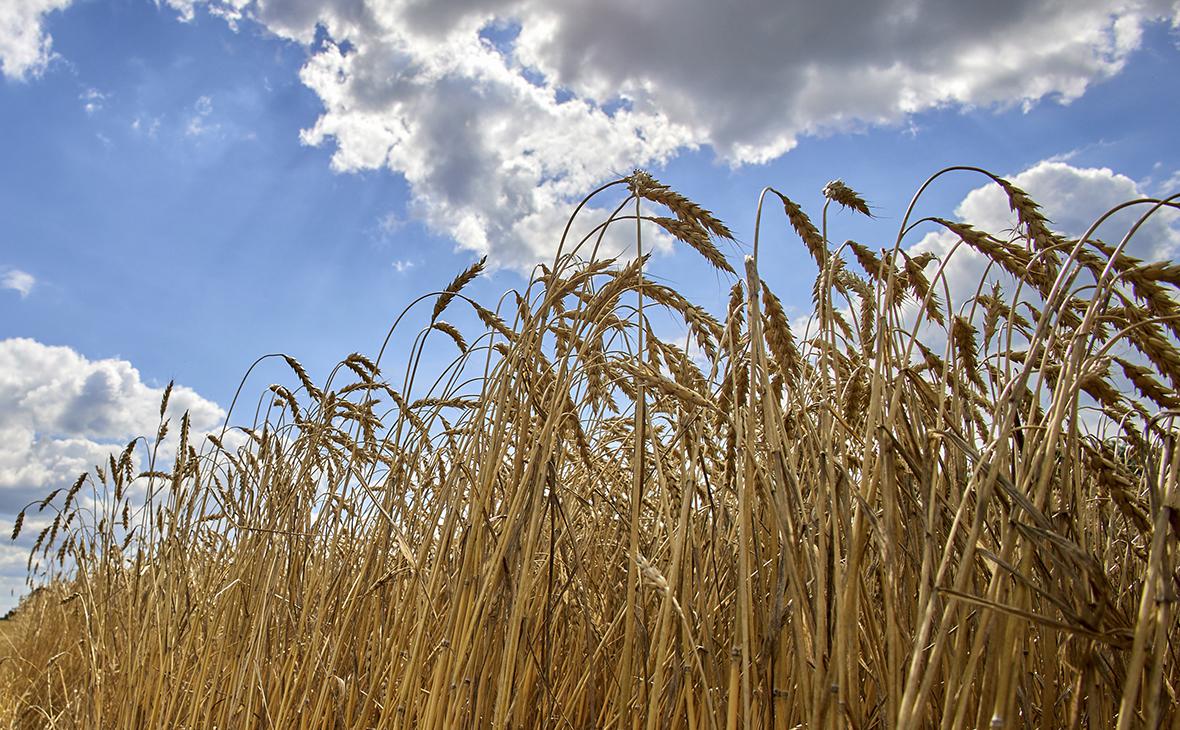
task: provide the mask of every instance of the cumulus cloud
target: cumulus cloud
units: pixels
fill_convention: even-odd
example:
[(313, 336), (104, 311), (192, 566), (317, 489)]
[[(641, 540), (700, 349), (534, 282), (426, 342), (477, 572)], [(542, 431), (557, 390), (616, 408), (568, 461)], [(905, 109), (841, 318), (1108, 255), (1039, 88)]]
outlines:
[[(1048, 98), (1068, 102), (1121, 69), (1148, 22), (1180, 19), (1180, 8), (1170, 0), (1079, 0), (1075, 2), (1008, 0), (988, 4), (901, 0), (869, 4), (849, 0), (812, 4), (749, 0), (741, 4), (701, 3), (689, 9), (671, 1), (583, 3), (570, 0), (484, 0), (277, 2), (273, 0), (210, 0), (205, 6), (236, 22), (251, 17), (278, 35), (314, 48), (300, 76), (324, 103), (324, 113), (302, 136), (307, 143), (334, 145), (333, 166), (342, 171), (388, 168), (405, 176), (413, 197), (413, 213), (467, 249), (488, 253), (501, 264), (528, 264), (551, 252), (570, 202), (609, 176), (666, 160), (684, 150), (709, 145), (722, 161), (735, 165), (769, 161), (792, 149), (800, 136), (904, 122), (914, 112), (951, 105), (966, 107), (1029, 105)], [(187, 18), (201, 0), (171, 0)]]
[[(1054, 229), (1071, 236), (1081, 236), (1105, 212), (1124, 202), (1150, 196), (1135, 180), (1106, 168), (1083, 168), (1053, 159), (1036, 164), (1009, 179), (1041, 205), (1042, 211), (1052, 222)], [(1005, 193), (995, 184), (985, 184), (969, 192), (954, 211), (955, 218), (998, 236), (1015, 228), (1016, 220)], [(1155, 212), (1129, 239), (1125, 252), (1146, 260), (1172, 258), (1180, 248), (1180, 213), (1166, 209)], [(966, 246), (958, 246), (945, 269), (953, 300), (958, 307), (972, 297), (988, 262), (982, 255)], [(1149, 206), (1142, 205), (1121, 211), (1104, 222), (1092, 235), (1113, 245), (1119, 243)], [(944, 259), (959, 239), (945, 230), (927, 234), (911, 248), (911, 254), (929, 250)]]
[(72, 0), (7, 0), (0, 4), (0, 75), (17, 80), (40, 74), (53, 57), (51, 36), (44, 31), (45, 15), (68, 6)]
[[(1142, 184), (1106, 168), (1077, 167), (1058, 160), (1046, 160), (1008, 178), (1038, 202), (1054, 230), (1072, 237), (1081, 237), (1106, 212), (1123, 203), (1150, 197)], [(1089, 234), (1111, 245), (1119, 245), (1138, 223), (1123, 250), (1130, 255), (1149, 261), (1174, 258), (1180, 247), (1180, 213), (1169, 209), (1154, 210), (1144, 222), (1139, 220), (1153, 208), (1150, 204), (1139, 204), (1114, 214)], [(912, 254), (929, 251), (945, 262), (946, 290), (940, 285), (937, 289), (940, 300), (948, 289), (956, 312), (963, 313), (976, 293), (981, 279), (1000, 282), (1006, 294), (1013, 294), (1010, 276), (988, 268), (989, 260), (968, 246), (955, 246), (959, 239), (945, 231), (929, 232), (908, 250)], [(956, 208), (953, 217), (1002, 238), (1018, 225), (1005, 193), (995, 184), (984, 184), (968, 193)], [(1110, 428), (1092, 408), (1082, 410), (1081, 426), (1090, 433), (1103, 434)], [(923, 330), (925, 343), (937, 352), (946, 345), (945, 330), (928, 323)], [(1140, 353), (1122, 343), (1109, 352), (1142, 366), (1152, 366)], [(1118, 366), (1110, 369), (1116, 386), (1129, 393), (1131, 385), (1122, 379)], [(910, 317), (916, 315), (917, 306), (911, 301), (905, 306)], [(1075, 290), (1091, 281), (1084, 273), (1075, 285)], [(1021, 349), (1026, 342), (1017, 334), (1014, 349)], [(1025, 301), (1036, 300), (1031, 290), (1021, 296)], [(932, 275), (939, 264), (937, 260), (926, 269)], [(1083, 396), (1083, 405), (1093, 402)], [(1084, 299), (1088, 291), (1079, 291)]]
[[(1053, 231), (1078, 238), (1108, 211), (1126, 202), (1151, 198), (1144, 185), (1110, 169), (1074, 166), (1055, 157), (1035, 164), (1006, 179), (1029, 194), (1049, 220)], [(924, 271), (931, 278), (941, 265), (945, 280), (938, 282), (934, 291), (942, 304), (948, 291), (954, 312), (962, 313), (979, 290), (980, 280), (986, 280), (987, 286), (998, 280), (1010, 295), (1010, 276), (990, 264), (990, 260), (939, 226), (913, 241), (905, 250), (911, 257), (930, 252), (936, 257)], [(968, 224), (1004, 240), (1018, 228), (1018, 221), (1002, 188), (981, 176), (981, 184), (967, 193), (949, 216), (943, 211), (922, 211)], [(1139, 225), (1122, 250), (1127, 254), (1148, 261), (1175, 258), (1180, 249), (1180, 213), (1172, 209), (1158, 209)], [(1089, 236), (1117, 246), (1152, 207), (1149, 203), (1126, 208), (1105, 219)], [(816, 332), (812, 313), (787, 312), (792, 316), (791, 327), (801, 338)], [(922, 330), (924, 342), (936, 350), (945, 344), (945, 329), (927, 320)], [(904, 306), (907, 328), (918, 314), (918, 303), (909, 298)], [(1028, 300), (1034, 293), (1027, 289), (1022, 298)], [(855, 317), (854, 312), (844, 309), (845, 317)]]
[(0, 288), (9, 289), (17, 292), (21, 298), (25, 298), (30, 294), (37, 282), (36, 278), (33, 275), (19, 269), (11, 268), (0, 269)]
[[(49, 346), (28, 338), (0, 340), (0, 513), (13, 514), (31, 500), (64, 483), (68, 484), (80, 473), (104, 462), (109, 453), (120, 450), (134, 437), (155, 434), (163, 389), (146, 385), (130, 362), (118, 359), (89, 360), (68, 347)], [(180, 385), (171, 394), (168, 416), (176, 422), (184, 411), (190, 412), (193, 433), (204, 433), (220, 428), (225, 412), (215, 403)]]
[[(498, 265), (527, 265), (551, 253), (570, 204), (596, 184), (639, 165), (659, 164), (686, 150), (709, 146), (723, 163), (741, 165), (771, 161), (791, 149), (800, 137), (910, 121), (914, 113), (941, 107), (1006, 107), (1077, 99), (1091, 84), (1119, 73), (1150, 22), (1180, 22), (1180, 5), (1174, 0), (1001, 0), (989, 3), (950, 3), (927, 0), (784, 2), (698, 3), (689, 8), (672, 0), (582, 2), (562, 0), (164, 0), (186, 21), (201, 7), (235, 25), (250, 20), (311, 49), (300, 78), (322, 101), (324, 112), (301, 136), (307, 144), (333, 146), (332, 165), (341, 172), (387, 168), (406, 177), (412, 196), (411, 213), (468, 250), (489, 254)], [(35, 8), (50, 0), (18, 0), (17, 7)], [(193, 131), (207, 127), (198, 109)]]
[[(16, 513), (34, 500), (43, 499), (51, 490), (71, 484), (79, 474), (105, 462), (109, 454), (121, 452), (132, 438), (155, 435), (163, 389), (146, 384), (131, 363), (120, 359), (89, 360), (68, 347), (45, 345), (32, 339), (0, 339), (0, 536), (0, 614), (10, 608), (24, 590), (28, 552), (37, 533), (53, 520), (52, 510), (28, 512), (17, 544), (7, 542)], [(223, 409), (185, 386), (174, 386), (166, 416), (172, 420), (173, 428), (159, 450), (160, 466), (167, 469), (175, 453), (180, 415), (188, 411), (194, 436), (219, 430), (225, 415)], [(135, 469), (147, 467), (142, 447), (133, 457)]]
[(553, 88), (532, 84), (472, 28), (466, 33), (406, 52), (379, 44), (370, 51), (345, 52), (333, 44), (313, 56), (302, 71), (302, 80), (322, 97), (327, 111), (303, 137), (311, 145), (335, 140), (334, 168), (349, 171), (386, 166), (403, 174), (412, 187), (412, 212), (438, 230), (455, 238), (464, 248), (491, 254), (496, 263), (528, 265), (552, 252), (569, 199), (586, 192), (612, 170), (625, 171), (637, 161), (663, 160), (690, 141), (684, 128), (659, 114), (619, 111), (610, 115), (587, 100), (571, 99), (559, 104)]

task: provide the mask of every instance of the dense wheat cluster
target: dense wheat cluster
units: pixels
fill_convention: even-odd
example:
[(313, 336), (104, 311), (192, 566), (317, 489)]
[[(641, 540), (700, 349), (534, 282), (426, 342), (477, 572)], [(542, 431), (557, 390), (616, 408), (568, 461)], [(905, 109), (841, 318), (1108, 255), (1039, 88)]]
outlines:
[[(640, 171), (595, 192), (623, 202), (586, 240), (564, 240), (557, 259), (495, 305), (464, 295), (481, 262), (411, 307), (394, 327), (422, 327), (409, 357), (351, 355), (320, 385), (290, 356), (290, 384), (271, 386), (253, 423), (204, 440), (161, 418), (160, 432), (27, 509), (50, 518), (29, 561), (44, 590), (26, 602), (0, 668), (0, 720), (19, 728), (589, 728), (1177, 727), (1180, 668), (1176, 612), (1180, 515), (1174, 421), (1180, 372), (1180, 266), (1136, 260), (1123, 252), (1136, 227), (1118, 242), (1058, 235), (1025, 192), (998, 178), (1019, 223), (1014, 231), (987, 233), (947, 219), (908, 220), (885, 248), (828, 239), (828, 205), (871, 213), (856, 191), (834, 181), (818, 224), (782, 192), (764, 191), (757, 226), (790, 225), (818, 266), (811, 327), (792, 330), (782, 302), (758, 269), (758, 245), (736, 272), (724, 250), (731, 233), (711, 213)], [(726, 311), (713, 314), (652, 277), (643, 243), (660, 230), (693, 248), (733, 284)], [(991, 262), (974, 295), (955, 301), (940, 259), (903, 250), (912, 225), (941, 226)], [(605, 259), (599, 245), (607, 229), (629, 231), (641, 254), (625, 260)], [(181, 430), (176, 460), (160, 468), (150, 456), (169, 428)], [(456, 348), (452, 366), (433, 373), (419, 367), (423, 348)], [(685, 322), (686, 341), (660, 339), (652, 322), (671, 315)], [(1174, 203), (1141, 199), (1125, 206), (1145, 218)], [(458, 327), (442, 317), (472, 312), (483, 327)], [(149, 470), (132, 467), (137, 448)]]

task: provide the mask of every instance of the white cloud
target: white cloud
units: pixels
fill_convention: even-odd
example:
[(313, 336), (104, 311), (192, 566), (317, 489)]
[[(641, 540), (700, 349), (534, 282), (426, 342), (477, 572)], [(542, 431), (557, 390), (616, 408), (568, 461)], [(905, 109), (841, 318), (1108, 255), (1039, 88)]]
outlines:
[(377, 232), (380, 236), (385, 237), (391, 236), (401, 230), (405, 225), (408, 222), (394, 212), (390, 212), (378, 219), (377, 226)]
[[(1180, 21), (1180, 5), (1173, 0), (1004, 0), (988, 3), (950, 3), (933, 0), (803, 3), (762, 0), (685, 5), (671, 0), (580, 2), (573, 0), (298, 0), (164, 0), (188, 21), (201, 6), (235, 24), (251, 18), (277, 35), (312, 47), (300, 78), (321, 99), (325, 111), (302, 135), (307, 144), (334, 146), (333, 165), (340, 172), (387, 168), (404, 175), (414, 200), (410, 212), (466, 249), (489, 253), (498, 264), (526, 265), (551, 253), (571, 202), (601, 181), (635, 166), (663, 162), (688, 149), (709, 145), (723, 162), (739, 165), (771, 161), (792, 148), (800, 137), (881, 124), (911, 125), (913, 113), (941, 107), (1027, 107), (1047, 99), (1069, 103), (1094, 83), (1118, 74), (1150, 21)], [(210, 128), (199, 108), (188, 126), (197, 135)], [(330, 41), (316, 44), (317, 28)]]
[(36, 285), (37, 281), (33, 275), (19, 269), (11, 268), (0, 269), (0, 288), (9, 289), (16, 291), (22, 299), (28, 296)]
[(44, 31), (45, 16), (53, 11), (63, 9), (70, 4), (72, 0), (6, 0), (0, 4), (0, 75), (17, 80), (39, 75), (53, 57), (51, 36)]
[(395, 260), (392, 265), (395, 271), (400, 274), (408, 271), (416, 266), (416, 262), (408, 260)]
[[(117, 359), (89, 360), (68, 347), (49, 346), (30, 339), (0, 339), (0, 514), (12, 514), (50, 489), (70, 482), (80, 473), (103, 462), (111, 451), (120, 451), (134, 437), (155, 435), (163, 389), (146, 385), (130, 362)], [(176, 386), (171, 395), (168, 416), (174, 421), (170, 439), (177, 437), (180, 414), (189, 411), (194, 435), (219, 429), (225, 414), (219, 406), (186, 387)]]
[(158, 135), (161, 124), (161, 118), (157, 116), (155, 117), (149, 117), (137, 116), (131, 123), (131, 128), (134, 133), (145, 135), (151, 139), (155, 139)]
[[(723, 160), (735, 165), (770, 161), (792, 148), (799, 136), (880, 124), (906, 123), (913, 112), (944, 106), (1028, 105), (1050, 97), (1067, 102), (1081, 95), (1090, 84), (1118, 73), (1150, 20), (1180, 18), (1171, 0), (1084, 0), (1068, 3), (1015, 0), (983, 4), (903, 0), (873, 4), (844, 0), (815, 4), (751, 0), (740, 5), (701, 2), (689, 8), (671, 1), (585, 3), (565, 0), (466, 0), (394, 3), (341, 0), (323, 3), (238, 2), (229, 10), (258, 20), (280, 36), (311, 43), (318, 25), (333, 41), (320, 46), (302, 69), (302, 79), (322, 100), (326, 111), (304, 135), (306, 143), (335, 145), (334, 168), (348, 171), (387, 167), (404, 175), (411, 187), (416, 215), (466, 248), (489, 253), (502, 264), (527, 264), (551, 252), (570, 202), (607, 177), (670, 158), (685, 149), (709, 144)], [(490, 28), (500, 35), (495, 45), (480, 36)]]
[(1180, 170), (1175, 170), (1170, 177), (1159, 184), (1157, 194), (1165, 197), (1180, 194)]
[[(1008, 179), (1041, 205), (1042, 213), (1051, 220), (1053, 229), (1070, 237), (1080, 237), (1101, 216), (1119, 204), (1149, 196), (1140, 183), (1106, 168), (1085, 168), (1054, 160), (1045, 160)], [(989, 260), (968, 246), (960, 245), (951, 256), (944, 271), (955, 311), (962, 312), (974, 296), (985, 273), (989, 282), (999, 280), (1008, 297), (1016, 293), (1008, 284), (1012, 278), (988, 266)], [(1004, 191), (994, 184), (985, 184), (969, 192), (955, 209), (953, 217), (1002, 238), (1017, 225)], [(1127, 241), (1124, 252), (1149, 261), (1173, 258), (1180, 247), (1180, 213), (1166, 208), (1154, 212)], [(1111, 245), (1119, 245), (1142, 216), (1151, 210), (1150, 204), (1140, 204), (1116, 213), (1097, 228), (1091, 235)], [(944, 261), (959, 239), (946, 231), (930, 232), (909, 250), (911, 254), (931, 251)], [(1109, 431), (1111, 424), (1102, 420), (1094, 410), (1087, 408), (1081, 412), (1081, 427), (1088, 432), (1098, 434)], [(928, 323), (923, 332), (923, 341), (937, 352), (946, 345), (945, 331)], [(1130, 346), (1119, 343), (1110, 353), (1150, 367), (1150, 363)], [(1094, 292), (1084, 274), (1073, 288), (1083, 299)], [(1113, 367), (1115, 386), (1129, 391), (1131, 386), (1122, 380), (1118, 367)], [(1022, 301), (1034, 301), (1037, 295), (1026, 289), (1021, 295)], [(1026, 346), (1023, 338), (1016, 334), (1016, 350)], [(916, 311), (916, 307), (911, 301), (906, 308), (911, 317)], [(932, 275), (939, 263), (933, 262), (925, 272)], [(936, 289), (941, 300), (945, 295), (941, 283)]]
[[(336, 140), (335, 169), (354, 170), (387, 166), (405, 175), (413, 191), (412, 211), (437, 230), (452, 236), (465, 248), (490, 254), (499, 264), (526, 265), (553, 252), (569, 199), (588, 190), (613, 169), (626, 172), (637, 161), (663, 159), (691, 141), (683, 128), (660, 115), (619, 112), (611, 116), (581, 99), (558, 104), (553, 89), (534, 86), (491, 47), (481, 43), (473, 26), (470, 32), (408, 54), (381, 44), (367, 52), (345, 53), (333, 45), (314, 56), (302, 70), (302, 79), (323, 98), (327, 111), (303, 137), (311, 145)], [(560, 224), (554, 225), (550, 211), (562, 211)]]
[(94, 88), (89, 88), (78, 97), (83, 102), (83, 108), (88, 115), (92, 115), (103, 108), (103, 104), (107, 98), (108, 95)]
[[(0, 539), (0, 617), (15, 607), (20, 597), (26, 593), (25, 578), (26, 563), (29, 553), (28, 546), (9, 544), (5, 539)], [(11, 520), (7, 522), (0, 522), (0, 533), (7, 537), (11, 530)]]
[(193, 105), (193, 113), (189, 118), (185, 128), (186, 136), (197, 137), (220, 130), (220, 125), (208, 121), (213, 112), (213, 105), (211, 97), (202, 94)]
[[(1041, 207), (1042, 213), (1051, 220), (1054, 229), (1067, 235), (1081, 236), (1102, 213), (1124, 202), (1149, 196), (1137, 182), (1110, 169), (1076, 167), (1061, 161), (1045, 160), (1010, 178), (1011, 182), (1027, 192)], [(968, 193), (954, 211), (956, 218), (977, 228), (999, 236), (1015, 227), (1016, 221), (1005, 193), (995, 184), (985, 184)], [(1125, 252), (1142, 259), (1155, 260), (1173, 257), (1180, 248), (1180, 214), (1171, 210), (1160, 210), (1149, 218), (1129, 241)], [(973, 296), (987, 263), (982, 255), (966, 246), (959, 246), (946, 267), (946, 276), (957, 308)], [(1094, 232), (1098, 238), (1112, 245), (1118, 244), (1140, 216), (1149, 210), (1149, 206), (1141, 205), (1116, 213)], [(958, 237), (944, 231), (930, 232), (911, 248), (911, 253), (931, 251), (943, 258), (954, 246)]]
[[(1050, 157), (1007, 179), (1037, 202), (1055, 232), (1078, 238), (1106, 212), (1125, 202), (1150, 197), (1142, 184), (1107, 168), (1084, 168)], [(937, 256), (924, 271), (931, 280), (942, 263), (945, 280), (934, 282), (934, 293), (944, 308), (948, 291), (954, 313), (962, 313), (979, 290), (986, 295), (992, 282), (999, 281), (1007, 295), (1014, 295), (1009, 275), (990, 265), (990, 260), (942, 227), (935, 227), (905, 248), (911, 257), (928, 252)], [(981, 184), (966, 194), (951, 215), (919, 205), (919, 215), (928, 214), (963, 222), (1004, 241), (1019, 225), (1003, 189), (980, 176)], [(1180, 247), (1180, 212), (1163, 208), (1154, 212), (1130, 238), (1123, 252), (1148, 261), (1174, 258)], [(1140, 217), (1150, 211), (1151, 205), (1141, 204), (1113, 214), (1090, 235), (1110, 245), (1118, 245)], [(937, 351), (946, 345), (945, 329), (926, 319), (920, 334), (923, 342)], [(797, 317), (792, 314), (791, 327), (799, 338), (816, 334), (811, 312)], [(918, 313), (917, 302), (908, 298), (903, 306), (903, 326), (908, 330)], [(1032, 302), (1036, 292), (1026, 289), (1021, 295), (1022, 300)], [(845, 260), (852, 260), (852, 252), (844, 251)], [(853, 311), (841, 310), (846, 317), (854, 317)], [(980, 280), (987, 282), (981, 291)]]

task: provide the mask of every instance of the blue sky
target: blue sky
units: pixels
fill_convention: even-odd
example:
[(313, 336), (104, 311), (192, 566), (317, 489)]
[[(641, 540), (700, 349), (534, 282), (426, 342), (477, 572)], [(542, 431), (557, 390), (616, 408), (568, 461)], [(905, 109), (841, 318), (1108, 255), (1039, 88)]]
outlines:
[[(418, 3), (191, 0), (7, 0), (0, 13), (0, 529), (27, 502), (92, 464), (112, 446), (153, 428), (160, 388), (171, 379), (184, 386), (180, 400), (213, 428), (251, 361), (268, 351), (292, 353), (319, 378), (351, 351), (374, 352), (401, 308), (487, 252), (494, 270), (471, 289), (487, 302), (524, 281), (520, 273), (548, 253), (574, 201), (598, 183), (640, 165), (726, 219), (742, 243), (730, 257), (749, 251), (757, 191), (771, 184), (818, 212), (822, 185), (838, 176), (863, 194), (880, 214), (876, 222), (835, 215), (834, 238), (890, 245), (905, 207), (921, 181), (946, 164), (974, 164), (1023, 181), (1059, 222), (1096, 216), (1115, 195), (1180, 191), (1178, 5), (1161, 2), (874, 3), (700, 5), (696, 13), (647, 14), (635, 3), (444, 2)], [(799, 316), (807, 311), (813, 270), (801, 244), (786, 234), (780, 211), (769, 212), (762, 274)], [(946, 178), (922, 200), (924, 212), (1003, 223), (1005, 214), (969, 174)], [(679, 251), (657, 256), (653, 272), (707, 306), (720, 306), (730, 283)], [(0, 610), (19, 592), (25, 548), (0, 554)], [(1177, 229), (1167, 222), (1146, 245), (1157, 255), (1172, 255)], [(276, 367), (258, 374), (252, 392), (289, 376)]]

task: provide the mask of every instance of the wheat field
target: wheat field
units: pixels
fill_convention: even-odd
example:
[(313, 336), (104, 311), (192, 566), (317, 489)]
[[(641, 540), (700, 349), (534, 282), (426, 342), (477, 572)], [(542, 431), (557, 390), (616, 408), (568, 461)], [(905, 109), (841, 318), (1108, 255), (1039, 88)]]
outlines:
[[(159, 431), (26, 509), (49, 519), (28, 561), (37, 586), (0, 648), (0, 723), (12, 728), (737, 728), (1180, 727), (1176, 602), (1180, 592), (1180, 464), (1175, 455), (1180, 376), (1180, 265), (1139, 261), (1124, 251), (1142, 223), (1175, 201), (1127, 201), (1136, 221), (1118, 241), (1060, 235), (1025, 192), (981, 169), (951, 168), (934, 175), (984, 176), (1006, 193), (1018, 224), (1013, 231), (982, 231), (950, 219), (906, 217), (883, 247), (833, 242), (827, 224), (830, 206), (873, 215), (863, 198), (839, 180), (826, 186), (822, 215), (814, 219), (784, 193), (768, 187), (759, 201), (753, 249), (739, 266), (730, 230), (706, 210), (640, 170), (593, 193), (618, 205), (585, 239), (564, 238), (555, 260), (493, 304), (464, 294), (483, 261), (414, 302), (393, 326), (419, 331), (409, 353), (351, 354), (320, 384), (288, 355), (289, 381), (264, 390), (252, 417), (244, 394), (228, 429), (204, 439), (162, 416)], [(794, 324), (759, 263), (759, 231), (773, 226), (793, 228), (817, 268), (809, 326)], [(733, 287), (725, 311), (713, 313), (658, 280), (644, 245), (655, 235), (668, 235), (699, 253)], [(987, 270), (966, 299), (947, 285), (947, 261), (968, 251), (987, 259)], [(918, 224), (952, 234), (958, 247), (942, 259), (905, 248)], [(639, 256), (611, 259), (602, 244), (608, 230), (632, 236)], [(175, 460), (156, 456), (169, 431), (180, 433)], [(454, 354), (436, 373), (421, 366), (444, 347)], [(669, 317), (684, 324), (684, 339), (660, 336)]]

